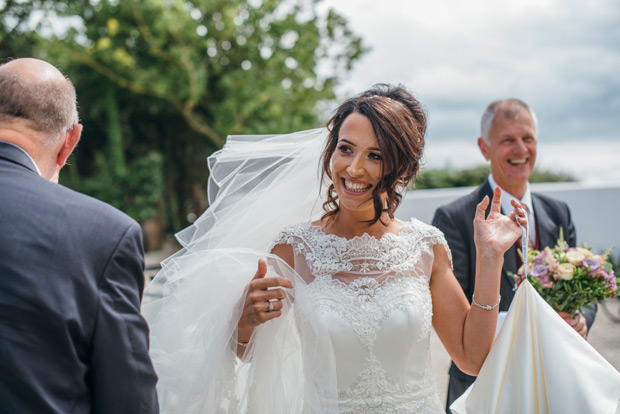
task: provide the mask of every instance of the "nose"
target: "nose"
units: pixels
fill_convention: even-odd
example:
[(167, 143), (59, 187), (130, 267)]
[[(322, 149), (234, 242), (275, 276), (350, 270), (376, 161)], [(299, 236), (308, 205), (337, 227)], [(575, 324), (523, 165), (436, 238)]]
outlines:
[(513, 151), (519, 153), (523, 153), (527, 152), (528, 149), (523, 139), (520, 138), (515, 140), (515, 144), (513, 148)]
[(347, 168), (347, 172), (352, 178), (357, 177), (362, 175), (364, 170), (364, 161), (363, 156), (360, 155), (362, 154), (358, 154), (353, 157), (353, 158)]

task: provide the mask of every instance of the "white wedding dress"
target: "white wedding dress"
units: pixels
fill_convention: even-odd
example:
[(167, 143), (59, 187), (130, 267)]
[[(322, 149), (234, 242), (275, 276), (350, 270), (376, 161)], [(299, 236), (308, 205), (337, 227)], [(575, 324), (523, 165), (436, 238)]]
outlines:
[(429, 284), (433, 258), (433, 246), (437, 244), (447, 245), (440, 231), (416, 220), (406, 223), (398, 235), (387, 233), (379, 240), (366, 234), (349, 240), (326, 233), (319, 227), (304, 223), (288, 228), (279, 235), (275, 244), (286, 244), (292, 246), (295, 254), (295, 270), (306, 283), (296, 285), (296, 298), (303, 297), (307, 303), (313, 303), (317, 318), (329, 334), (335, 359), (338, 396), (338, 413), (440, 413), (444, 411), (437, 395), (431, 365), (429, 342), (432, 323), (432, 301)]
[[(142, 310), (150, 328), (150, 354), (159, 378), (157, 386), (161, 413), (317, 413), (439, 413), (444, 412), (435, 390), (429, 355), (432, 306), (429, 284), (434, 244), (446, 245), (441, 232), (416, 220), (407, 223), (398, 235), (386, 234), (379, 241), (367, 235), (349, 240), (326, 234), (309, 224), (322, 216), (323, 187), (318, 172), (319, 159), (327, 134), (325, 128), (286, 135), (229, 137), (224, 148), (210, 157), (209, 208), (193, 225), (176, 235), (184, 249), (162, 262), (162, 270), (146, 289)], [(249, 284), (256, 271), (258, 259), (267, 260), (267, 276), (278, 275), (292, 280), (294, 289), (288, 289), (281, 316), (257, 327), (241, 361), (236, 356), (237, 325)], [(269, 252), (274, 243), (291, 244), (296, 255), (295, 270)]]

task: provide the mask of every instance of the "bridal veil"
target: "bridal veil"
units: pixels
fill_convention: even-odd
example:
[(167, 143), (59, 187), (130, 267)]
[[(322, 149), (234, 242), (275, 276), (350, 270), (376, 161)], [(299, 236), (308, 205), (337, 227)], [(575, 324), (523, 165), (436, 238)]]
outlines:
[(289, 225), (318, 219), (322, 212), (319, 160), (328, 130), (316, 129), (285, 135), (230, 136), (222, 149), (207, 159), (211, 173), (208, 188), (209, 207), (193, 225), (177, 234), (182, 250), (164, 261), (160, 272), (148, 286), (142, 310), (151, 330), (151, 356), (159, 378), (158, 389), (161, 410), (165, 413), (261, 413), (324, 413), (337, 412), (337, 390), (333, 357), (329, 336), (313, 318), (312, 304), (291, 290), (287, 292), (282, 316), (256, 328), (241, 362), (236, 356), (236, 328), (249, 282), (256, 272), (258, 259), (266, 259), (268, 266), (267, 276), (276, 274), (291, 279), (294, 285), (304, 282), (284, 261), (268, 253), (272, 242), (283, 228)]

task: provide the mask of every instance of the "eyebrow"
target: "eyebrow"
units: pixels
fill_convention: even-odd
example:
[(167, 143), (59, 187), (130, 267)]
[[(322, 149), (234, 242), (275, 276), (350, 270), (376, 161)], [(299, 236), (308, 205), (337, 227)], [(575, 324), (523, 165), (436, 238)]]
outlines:
[[(345, 142), (355, 147), (356, 145), (350, 141), (344, 138), (340, 138), (338, 141), (339, 142)], [(381, 152), (381, 149), (377, 147), (371, 147), (373, 148), (369, 148), (369, 150)]]

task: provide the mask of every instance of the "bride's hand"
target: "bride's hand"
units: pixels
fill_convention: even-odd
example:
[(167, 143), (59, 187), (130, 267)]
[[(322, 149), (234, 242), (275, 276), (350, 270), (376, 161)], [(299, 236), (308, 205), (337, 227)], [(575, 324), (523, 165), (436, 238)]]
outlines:
[[(238, 325), (239, 330), (251, 329), (269, 320), (279, 317), (282, 313), (283, 304), (282, 301), (286, 296), (286, 292), (281, 288), (292, 288), (292, 284), (290, 280), (279, 276), (264, 278), (267, 271), (267, 266), (265, 260), (259, 260), (257, 272), (249, 284), (249, 288), (245, 299), (244, 306)], [(242, 338), (246, 341), (250, 338)]]
[(502, 256), (515, 242), (521, 236), (522, 231), (517, 223), (517, 219), (524, 227), (527, 227), (527, 222), (526, 213), (521, 204), (513, 200), (512, 205), (516, 210), (505, 216), (501, 212), (501, 189), (496, 186), (493, 196), (490, 212), (485, 220), (485, 214), (489, 201), (488, 195), (478, 204), (474, 221), (474, 241), (478, 252), (484, 256), (489, 257), (495, 257)]

